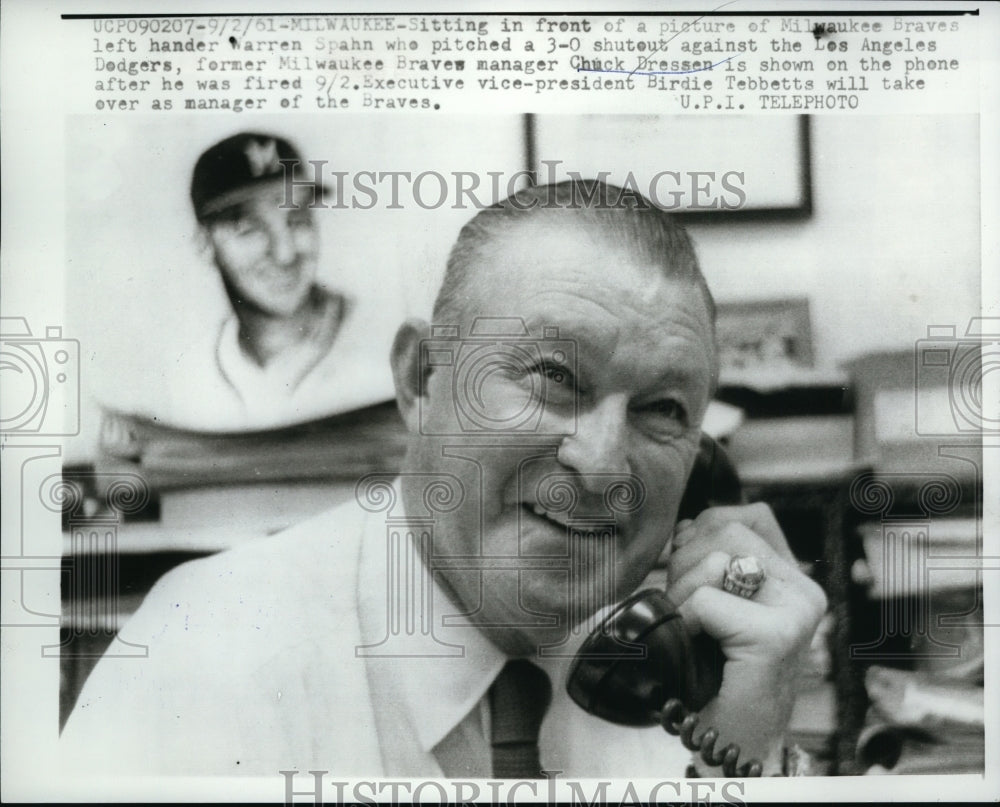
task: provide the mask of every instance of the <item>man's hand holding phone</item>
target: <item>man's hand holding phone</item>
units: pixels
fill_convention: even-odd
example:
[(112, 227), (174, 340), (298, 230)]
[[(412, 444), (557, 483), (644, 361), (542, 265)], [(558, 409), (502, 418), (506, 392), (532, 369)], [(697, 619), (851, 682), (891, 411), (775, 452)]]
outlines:
[[(732, 741), (742, 747), (741, 757), (756, 757), (764, 763), (764, 775), (780, 772), (783, 741), (794, 703), (796, 683), (812, 638), (826, 608), (826, 598), (820, 586), (800, 571), (769, 506), (760, 504), (708, 508), (695, 519), (679, 522), (667, 559), (668, 597), (676, 605), (692, 634), (704, 631), (718, 641), (726, 658), (720, 694), (702, 710), (699, 732), (714, 726), (720, 733), (719, 748)], [(724, 591), (722, 581), (732, 556), (756, 556), (767, 573), (763, 583), (752, 599)]]

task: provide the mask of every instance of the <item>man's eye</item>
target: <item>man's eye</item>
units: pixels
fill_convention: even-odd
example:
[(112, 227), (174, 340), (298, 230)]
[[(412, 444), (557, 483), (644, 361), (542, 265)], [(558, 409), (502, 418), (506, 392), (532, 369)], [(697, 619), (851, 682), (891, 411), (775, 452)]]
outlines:
[(243, 236), (251, 235), (260, 232), (261, 228), (253, 222), (245, 221), (241, 221), (236, 225), (235, 230), (236, 235)]
[(543, 361), (531, 367), (530, 372), (545, 379), (545, 388), (549, 395), (571, 393), (575, 390), (575, 379), (572, 372), (565, 366), (557, 362)]
[(519, 364), (514, 364), (509, 368), (511, 377), (517, 380), (525, 381), (531, 376), (545, 378), (545, 389), (551, 394), (575, 390), (575, 379), (572, 372), (562, 364), (546, 361), (541, 361), (531, 365)]
[(571, 385), (573, 380), (571, 371), (563, 365), (556, 363), (542, 362), (536, 371), (542, 375), (549, 381), (555, 384), (564, 385)]
[(643, 416), (651, 419), (674, 422), (686, 425), (688, 420), (688, 416), (686, 408), (678, 401), (674, 399), (661, 399), (644, 405), (639, 409)]

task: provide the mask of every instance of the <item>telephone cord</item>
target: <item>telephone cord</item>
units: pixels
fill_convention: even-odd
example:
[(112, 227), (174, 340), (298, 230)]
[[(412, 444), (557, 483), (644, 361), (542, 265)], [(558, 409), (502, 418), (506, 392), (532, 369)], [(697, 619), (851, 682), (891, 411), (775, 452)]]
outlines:
[(751, 759), (743, 765), (738, 765), (741, 750), (738, 744), (730, 743), (717, 752), (715, 746), (720, 734), (715, 728), (708, 728), (696, 742), (693, 736), (699, 721), (698, 713), (691, 712), (677, 699), (669, 699), (660, 712), (660, 722), (663, 729), (673, 736), (680, 736), (685, 747), (693, 752), (700, 753), (702, 760), (708, 765), (714, 767), (721, 766), (726, 777), (761, 777), (763, 770), (763, 764), (757, 759)]

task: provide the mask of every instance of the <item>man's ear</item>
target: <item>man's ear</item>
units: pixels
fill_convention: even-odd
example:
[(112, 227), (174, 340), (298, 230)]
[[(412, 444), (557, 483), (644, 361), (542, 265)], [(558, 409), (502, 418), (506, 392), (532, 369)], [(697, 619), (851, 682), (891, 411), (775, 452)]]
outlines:
[(194, 241), (196, 248), (200, 255), (207, 258), (211, 258), (214, 252), (210, 234), (205, 225), (199, 224), (195, 232)]
[(420, 353), (422, 340), (428, 337), (430, 330), (428, 323), (420, 318), (409, 318), (399, 327), (393, 343), (390, 356), (398, 408), (410, 432), (416, 433), (419, 429), (419, 417), (420, 397), (426, 372), (422, 366)]

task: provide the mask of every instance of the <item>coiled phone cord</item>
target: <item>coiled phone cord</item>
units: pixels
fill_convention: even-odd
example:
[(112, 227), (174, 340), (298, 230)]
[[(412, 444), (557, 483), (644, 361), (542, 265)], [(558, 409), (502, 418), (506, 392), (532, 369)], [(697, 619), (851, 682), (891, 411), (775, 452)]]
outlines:
[(752, 759), (741, 766), (737, 766), (741, 749), (736, 743), (730, 743), (718, 752), (714, 749), (720, 733), (713, 727), (704, 732), (699, 740), (694, 741), (694, 733), (699, 720), (698, 714), (691, 712), (677, 699), (669, 699), (660, 712), (660, 722), (665, 731), (674, 736), (680, 736), (685, 747), (693, 752), (700, 752), (702, 760), (708, 765), (715, 767), (721, 766), (726, 777), (761, 777), (763, 770), (763, 765), (758, 759)]

